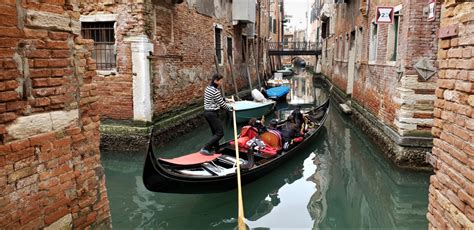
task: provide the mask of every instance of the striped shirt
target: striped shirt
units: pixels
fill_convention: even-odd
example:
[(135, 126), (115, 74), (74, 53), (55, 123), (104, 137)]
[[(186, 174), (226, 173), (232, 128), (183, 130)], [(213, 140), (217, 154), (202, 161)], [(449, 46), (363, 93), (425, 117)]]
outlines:
[(219, 90), (213, 86), (210, 85), (206, 87), (204, 94), (204, 109), (206, 110), (215, 111), (220, 109), (221, 108), (225, 108), (229, 110), (231, 109), (231, 106), (227, 105), (224, 100)]

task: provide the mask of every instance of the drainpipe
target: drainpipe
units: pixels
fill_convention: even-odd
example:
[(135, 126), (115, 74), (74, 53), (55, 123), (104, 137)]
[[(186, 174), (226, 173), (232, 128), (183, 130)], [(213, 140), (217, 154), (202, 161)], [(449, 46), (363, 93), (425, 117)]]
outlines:
[(131, 42), (132, 60), (133, 86), (133, 120), (138, 121), (151, 122), (153, 113), (152, 108), (152, 93), (151, 70), (150, 59), (149, 61), (148, 56), (153, 50), (153, 43), (151, 43), (146, 35), (128, 37), (124, 40)]

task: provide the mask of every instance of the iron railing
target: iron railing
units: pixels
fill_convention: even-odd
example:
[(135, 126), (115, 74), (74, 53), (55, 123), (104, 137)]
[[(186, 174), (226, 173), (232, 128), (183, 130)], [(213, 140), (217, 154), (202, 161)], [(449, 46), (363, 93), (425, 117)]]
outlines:
[(316, 42), (270, 42), (268, 43), (269, 47), (269, 50), (282, 51), (310, 51), (317, 50), (320, 48), (317, 44)]

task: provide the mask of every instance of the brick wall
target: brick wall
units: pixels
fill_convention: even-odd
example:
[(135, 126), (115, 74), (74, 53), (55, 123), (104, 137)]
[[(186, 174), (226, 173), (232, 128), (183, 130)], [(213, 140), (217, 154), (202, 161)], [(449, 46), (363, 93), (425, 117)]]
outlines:
[[(122, 120), (133, 120), (132, 64), (130, 42), (125, 38), (140, 35), (146, 35), (154, 45), (154, 51), (152, 61), (154, 115), (155, 119), (171, 116), (188, 107), (202, 103), (203, 91), (215, 71), (214, 56), (214, 27), (217, 23), (223, 27), (222, 36), (222, 41), (224, 64), (219, 66), (219, 71), (225, 76), (225, 91), (227, 95), (234, 93), (234, 88), (227, 59), (227, 36), (232, 37), (234, 45), (234, 73), (239, 89), (248, 88), (247, 74), (242, 61), (242, 45), (241, 38), (243, 25), (233, 26), (230, 18), (231, 12), (231, 3), (225, 2), (216, 2), (215, 9), (206, 12), (209, 7), (197, 7), (201, 2), (189, 1), (193, 5), (188, 5), (188, 0), (180, 4), (172, 4), (167, 1), (131, 1), (134, 3), (117, 3), (109, 1), (82, 0), (80, 6), (81, 15), (86, 16), (108, 14), (116, 15), (115, 37), (116, 41), (117, 69), (110, 74), (99, 73), (94, 79), (100, 96), (101, 117)], [(256, 80), (254, 59), (250, 56), (249, 70), (254, 81)]]
[[(336, 20), (335, 34), (325, 42), (332, 53), (333, 59), (331, 65), (327, 59), (323, 60), (322, 73), (330, 77), (334, 84), (344, 91), (348, 88), (348, 78), (349, 56), (347, 50), (346, 36), (350, 37), (351, 32), (362, 27), (362, 36), (359, 43), (355, 40), (355, 46), (361, 46), (357, 49), (356, 60), (353, 88), (351, 99), (355, 101), (369, 111), (381, 121), (403, 136), (430, 136), (430, 129), (432, 125), (432, 113), (434, 101), (434, 90), (436, 79), (436, 75), (427, 81), (422, 79), (412, 66), (422, 58), (426, 58), (435, 66), (435, 54), (437, 47), (437, 40), (435, 36), (438, 21), (428, 22), (422, 10), (427, 6), (426, 2), (407, 0), (399, 1), (371, 1), (367, 17), (360, 13), (360, 1), (350, 1), (345, 4), (335, 4), (335, 15), (330, 20)], [(392, 25), (378, 24), (378, 39), (375, 61), (369, 63), (370, 31), (370, 25), (375, 19), (377, 6), (401, 6), (401, 13), (399, 25), (398, 48), (397, 61), (388, 61), (387, 38)], [(437, 11), (439, 15), (439, 6)], [(342, 43), (338, 42), (342, 39)]]
[[(439, 228), (470, 229), (474, 228), (474, 176), (473, 172), (474, 140), (474, 115), (473, 111), (474, 101), (474, 29), (474, 3), (451, 0), (443, 2), (443, 15), (441, 15), (440, 36), (438, 58), (440, 68), (436, 91), (436, 97), (434, 113), (435, 119), (432, 133), (435, 137), (434, 142), (432, 162), (436, 173), (430, 179), (429, 207), (427, 217), (430, 223), (430, 228)], [(450, 34), (453, 36), (445, 36), (443, 32), (448, 26), (454, 26), (458, 28), (456, 33)]]
[(144, 16), (148, 15), (146, 5), (143, 1), (139, 2), (133, 1), (129, 4), (115, 4), (115, 2), (109, 1), (81, 0), (79, 6), (80, 14), (84, 16), (111, 14), (115, 15), (116, 22), (115, 26), (116, 62), (116, 70), (112, 71), (101, 71), (94, 77), (94, 81), (97, 85), (98, 94), (100, 95), (99, 101), (101, 109), (100, 111), (102, 119), (107, 118), (121, 120), (129, 120), (133, 119), (132, 67), (130, 42), (125, 41), (125, 37), (149, 33), (150, 19)]
[[(235, 92), (230, 71), (230, 67), (227, 57), (227, 37), (232, 37), (234, 45), (234, 54), (233, 71), (239, 89), (248, 88), (248, 80), (242, 55), (242, 25), (233, 26), (231, 21), (226, 17), (217, 18), (198, 13), (196, 9), (185, 2), (178, 5), (171, 5), (163, 3), (155, 3), (156, 15), (155, 53), (158, 57), (153, 61), (154, 71), (154, 103), (155, 119), (170, 116), (177, 113), (181, 110), (194, 105), (201, 105), (205, 87), (209, 84), (212, 74), (216, 72), (214, 58), (215, 49), (214, 42), (214, 28), (217, 23), (223, 27), (221, 37), (223, 52), (223, 64), (219, 66), (220, 73), (224, 75), (225, 93), (229, 95)], [(253, 55), (249, 55), (249, 69), (255, 82), (255, 63)], [(224, 15), (230, 15), (229, 11)], [(224, 3), (230, 6), (231, 3)], [(252, 41), (248, 41), (249, 46)], [(249, 49), (249, 54), (253, 53)]]
[(92, 82), (95, 72), (95, 62), (91, 58), (90, 52), (92, 43), (79, 37), (79, 15), (71, 11), (75, 6), (56, 1), (43, 1), (39, 3), (31, 1), (3, 1), (0, 5), (0, 56), (0, 142), (0, 228), (4, 229), (63, 228), (110, 227), (110, 215), (103, 170), (100, 163), (99, 144), (99, 124), (97, 87)]

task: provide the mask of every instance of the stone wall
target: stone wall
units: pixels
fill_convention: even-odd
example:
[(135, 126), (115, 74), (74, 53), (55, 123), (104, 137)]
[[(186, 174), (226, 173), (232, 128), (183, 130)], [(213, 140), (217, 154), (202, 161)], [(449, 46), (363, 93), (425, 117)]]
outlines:
[(39, 3), (32, 1), (3, 1), (0, 6), (0, 65), (2, 70), (0, 74), (0, 229), (25, 229), (46, 228), (50, 229), (69, 228), (111, 228), (111, 221), (103, 169), (100, 162), (99, 143), (99, 123), (97, 87), (91, 82), (95, 74), (95, 63), (91, 56), (92, 42), (80, 38), (79, 14), (71, 10), (78, 6), (58, 1), (43, 1)]
[(435, 138), (431, 161), (434, 167), (436, 174), (430, 177), (429, 210), (427, 216), (430, 223), (430, 228), (449, 229), (474, 229), (474, 176), (473, 172), (474, 140), (474, 115), (473, 111), (474, 99), (474, 2), (449, 0), (442, 3), (443, 11), (439, 33), (439, 43), (438, 60), (440, 68), (439, 77), (437, 84), (434, 114), (435, 118), (432, 133)]

